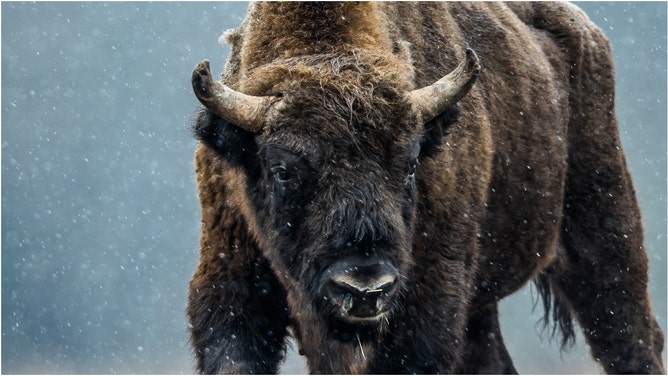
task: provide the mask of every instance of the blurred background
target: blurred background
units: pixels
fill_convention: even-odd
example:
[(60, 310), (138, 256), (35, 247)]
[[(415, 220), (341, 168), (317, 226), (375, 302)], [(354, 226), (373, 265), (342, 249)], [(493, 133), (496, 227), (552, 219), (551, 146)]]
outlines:
[[(229, 49), (217, 41), (224, 30), (238, 26), (246, 13), (247, 3), (171, 2), (85, 2), (2, 2), (2, 116), (2, 250), (1, 373), (177, 374), (194, 372), (185, 316), (188, 281), (198, 261), (199, 211), (193, 168), (194, 141), (188, 130), (198, 103), (191, 91), (190, 76), (194, 65), (205, 58), (212, 60), (212, 71), (221, 73)], [(646, 246), (651, 259), (650, 289), (659, 323), (666, 328), (666, 2), (600, 3), (578, 3), (609, 36), (616, 59), (617, 104), (622, 140), (644, 215)], [(543, 312), (539, 305), (534, 311), (535, 289), (528, 287), (501, 303), (503, 335), (519, 373), (600, 373), (581, 335), (572, 349), (560, 354), (558, 341), (541, 336), (537, 323)], [(304, 363), (291, 349), (283, 373), (305, 373)]]

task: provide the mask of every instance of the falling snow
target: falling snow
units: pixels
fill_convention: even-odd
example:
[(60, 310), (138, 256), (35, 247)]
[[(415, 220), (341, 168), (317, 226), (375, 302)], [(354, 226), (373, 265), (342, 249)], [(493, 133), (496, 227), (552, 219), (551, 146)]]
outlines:
[[(195, 146), (188, 129), (198, 104), (188, 82), (194, 64), (206, 58), (212, 60), (212, 69), (221, 73), (229, 47), (218, 44), (218, 38), (225, 30), (238, 26), (246, 11), (246, 3), (160, 3), (2, 2), (2, 372), (7, 373), (124, 373), (193, 373), (192, 356), (187, 344), (186, 302), (188, 281), (197, 263), (199, 212), (192, 160)], [(656, 312), (666, 312), (666, 3), (582, 3), (582, 7), (611, 39), (618, 81), (617, 106), (622, 141), (643, 210), (647, 248), (651, 259), (651, 291)], [(540, 312), (533, 313), (529, 287), (501, 304), (503, 336), (520, 373), (542, 373), (553, 368), (572, 373), (597, 373), (581, 337), (577, 348), (561, 355), (557, 345), (533, 335)], [(303, 364), (293, 350), (282, 371), (289, 373), (303, 373)], [(666, 317), (659, 316), (660, 325), (666, 329)]]

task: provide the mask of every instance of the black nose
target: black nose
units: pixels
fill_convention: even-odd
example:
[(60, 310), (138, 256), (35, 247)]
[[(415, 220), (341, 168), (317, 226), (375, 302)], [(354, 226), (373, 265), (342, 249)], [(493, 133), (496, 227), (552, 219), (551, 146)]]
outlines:
[(377, 265), (368, 267), (351, 267), (331, 274), (325, 284), (325, 291), (329, 300), (338, 307), (341, 317), (353, 321), (365, 321), (379, 319), (381, 314), (385, 312), (392, 297), (397, 290), (398, 276), (395, 270)]

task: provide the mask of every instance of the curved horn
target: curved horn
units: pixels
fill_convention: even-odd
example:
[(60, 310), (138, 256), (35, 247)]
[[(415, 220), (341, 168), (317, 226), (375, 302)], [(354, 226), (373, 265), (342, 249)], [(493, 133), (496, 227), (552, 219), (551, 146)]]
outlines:
[(467, 48), (465, 59), (450, 73), (431, 85), (411, 91), (408, 95), (408, 99), (415, 111), (422, 114), (422, 118), (425, 123), (434, 118), (447, 109), (455, 104), (466, 95), (476, 80), (481, 69), (477, 55), (472, 49)]
[(208, 60), (204, 60), (195, 67), (192, 76), (192, 84), (195, 94), (200, 102), (208, 109), (217, 115), (243, 129), (253, 133), (260, 133), (265, 123), (265, 116), (273, 101), (274, 97), (260, 97), (248, 95), (238, 92), (217, 81), (213, 80), (210, 70), (210, 65)]

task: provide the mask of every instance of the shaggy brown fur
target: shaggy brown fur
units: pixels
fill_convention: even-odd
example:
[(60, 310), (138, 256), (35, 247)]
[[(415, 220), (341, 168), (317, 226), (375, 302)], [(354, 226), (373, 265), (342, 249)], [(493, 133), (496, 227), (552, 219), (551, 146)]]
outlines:
[[(614, 76), (607, 38), (576, 7), (563, 3), (253, 3), (242, 26), (226, 35), (233, 48), (223, 78), (226, 85), (249, 95), (279, 97), (286, 107), (272, 116), (261, 134), (251, 134), (203, 109), (194, 130), (201, 142), (195, 155), (202, 214), (200, 262), (190, 285), (189, 318), (198, 371), (205, 373), (276, 373), (283, 358), (289, 327), (313, 373), (515, 373), (499, 329), (497, 301), (536, 279), (546, 306), (568, 340), (573, 336), (572, 317), (582, 326), (593, 355), (607, 372), (664, 373), (661, 356), (664, 337), (653, 316), (647, 291), (647, 265), (639, 210), (620, 144), (614, 108)], [(364, 254), (397, 266), (399, 291), (389, 315), (378, 325), (346, 325), (331, 319), (331, 307), (322, 300), (320, 280), (333, 262)], [(425, 125), (412, 111), (403, 94), (432, 83), (454, 69), (468, 45), (479, 55), (484, 70), (471, 91), (458, 105)]]

